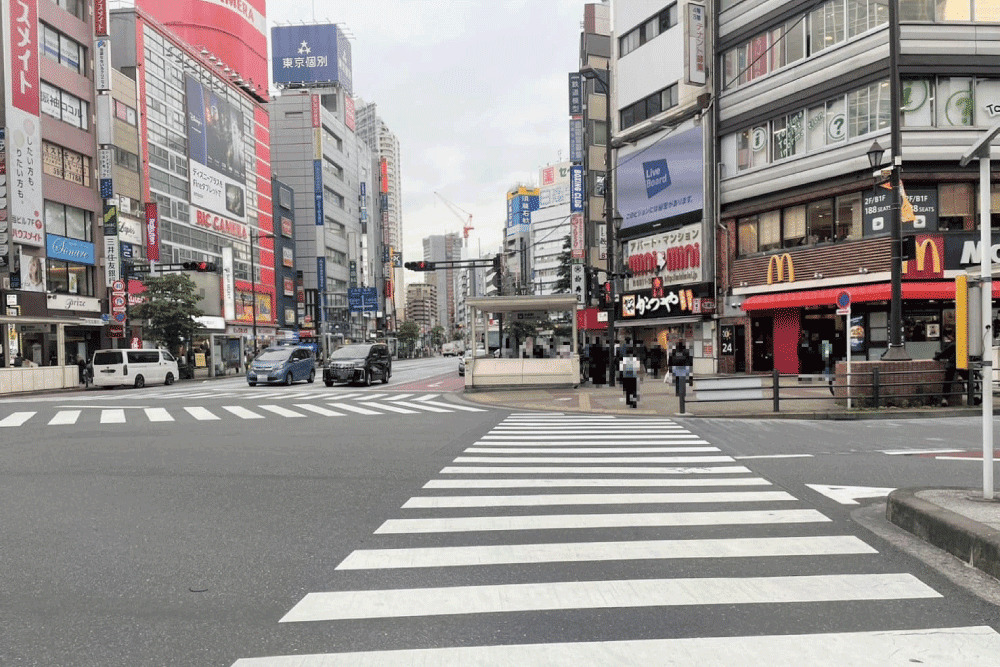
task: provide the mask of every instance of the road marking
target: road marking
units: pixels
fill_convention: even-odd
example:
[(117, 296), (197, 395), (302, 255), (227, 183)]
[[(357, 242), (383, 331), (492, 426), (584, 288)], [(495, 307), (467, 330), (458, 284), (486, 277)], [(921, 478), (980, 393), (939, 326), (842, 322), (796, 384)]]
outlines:
[(349, 412), (366, 415), (380, 415), (381, 413), (354, 405), (343, 403), (328, 402), (329, 406)]
[(374, 533), (379, 534), (439, 533), (446, 532), (482, 532), (534, 530), (596, 529), (650, 527), (675, 527), (817, 523), (830, 522), (829, 518), (814, 509), (790, 509), (784, 510), (723, 511), (704, 512), (561, 514), (432, 518), (402, 519), (386, 520)]
[[(586, 435), (595, 433), (595, 429), (575, 429), (565, 428), (553, 429), (540, 427), (524, 428), (513, 428), (495, 427), (489, 433), (512, 435), (535, 433), (541, 435)], [(691, 434), (687, 429), (658, 427), (639, 427), (629, 428), (625, 427), (605, 428), (600, 428), (599, 432), (606, 435), (610, 434), (614, 435), (649, 434), (666, 433), (671, 434)]]
[(456, 410), (470, 412), (485, 412), (488, 410), (481, 408), (476, 408), (462, 405), (455, 403), (445, 403), (423, 399), (416, 399), (417, 403), (409, 403), (415, 407), (430, 406), (434, 406), (448, 409), (444, 411)]
[(262, 415), (240, 406), (222, 406), (224, 410), (228, 411), (238, 417), (245, 419), (262, 419), (266, 418)]
[(911, 575), (903, 573), (727, 578), (654, 579), (542, 583), (309, 593), (282, 618), (280, 622), (296, 622), (487, 613), (503, 613), (527, 611), (709, 605), (758, 604), (937, 598), (941, 595)]
[(983, 460), (982, 455), (977, 456), (949, 456), (943, 455), (941, 456), (934, 456), (935, 460), (962, 461), (982, 462)]
[(904, 449), (902, 450), (881, 450), (881, 453), (892, 456), (905, 455), (941, 454), (956, 453), (966, 451), (961, 449)]
[(438, 413), (448, 413), (453, 411), (449, 409), (443, 409), (435, 406), (435, 404), (428, 402), (417, 402), (395, 401), (395, 405), (401, 405), (412, 408), (429, 412)]
[(257, 407), (281, 416), (289, 418), (301, 418), (306, 416), (302, 414), (274, 404), (259, 404)]
[(205, 408), (198, 406), (191, 407), (185, 407), (184, 410), (188, 412), (195, 419), (200, 421), (219, 420), (220, 418)]
[(358, 399), (364, 398), (366, 400), (381, 400), (388, 396), (392, 395), (378, 392), (366, 392), (359, 395)]
[(769, 665), (773, 667), (840, 667), (847, 665), (934, 664), (949, 659), (968, 665), (993, 665), (1000, 652), (1000, 633), (987, 626), (972, 627), (947, 627), (912, 630), (732, 637), (708, 637), (472, 646), (375, 651), (254, 658), (237, 660), (232, 667), (302, 667), (306, 665), (329, 667), (350, 667), (359, 666), (400, 667), (416, 665), (546, 665), (550, 667), (576, 667), (583, 664), (598, 667), (617, 667), (622, 664), (643, 665), (664, 664), (665, 660), (675, 665)]
[(814, 454), (775, 454), (773, 455), (762, 455), (740, 456), (734, 456), (733, 458), (737, 460), (766, 459), (777, 459), (800, 458), (813, 458)]
[(295, 404), (295, 406), (301, 409), (309, 411), (325, 416), (337, 417), (344, 416), (340, 413), (322, 407), (309, 404)]
[(105, 424), (112, 424), (125, 423), (126, 421), (124, 409), (103, 409), (101, 413), (100, 423)]
[(643, 439), (611, 439), (591, 441), (581, 440), (562, 440), (558, 441), (536, 440), (519, 440), (515, 441), (481, 440), (475, 442), (475, 446), (530, 446), (534, 447), (583, 446), (595, 447), (604, 445), (627, 446), (641, 445), (645, 446), (660, 445), (680, 446), (697, 445), (709, 445), (708, 441), (692, 436), (692, 439), (679, 440)]
[(601, 447), (596, 445), (589, 447), (500, 447), (480, 446), (470, 447), (463, 451), (467, 453), (498, 454), (506, 453), (510, 454), (553, 453), (584, 453), (588, 454), (615, 453), (672, 453), (719, 452), (718, 448), (710, 446), (672, 447)]
[(732, 462), (733, 458), (723, 455), (718, 456), (676, 456), (622, 457), (609, 456), (601, 457), (584, 457), (562, 456), (547, 457), (543, 456), (527, 456), (523, 457), (511, 456), (507, 457), (497, 456), (459, 456), (454, 459), (454, 463), (713, 463)]
[(48, 425), (72, 425), (76, 423), (82, 411), (80, 410), (60, 410), (48, 423)]
[(439, 393), (429, 393), (418, 397), (414, 400), (419, 401), (425, 401), (432, 400), (440, 395)]
[(580, 562), (701, 558), (707, 559), (874, 554), (878, 552), (855, 536), (821, 536), (622, 541), (526, 544), (355, 550), (337, 566), (336, 570), (387, 569), (478, 566), (556, 562)]
[(174, 419), (165, 408), (145, 408), (145, 412), (150, 422), (172, 422)]
[(743, 466), (665, 467), (603, 466), (447, 466), (441, 470), (441, 474), (587, 474), (600, 473), (650, 475), (657, 474), (679, 475), (702, 474), (735, 474), (752, 473), (750, 469)]
[(351, 392), (342, 394), (338, 393), (332, 396), (328, 396), (331, 398), (335, 398), (337, 400), (344, 400), (363, 396), (363, 394), (358, 392)]
[(564, 505), (656, 504), (687, 503), (757, 502), (794, 501), (795, 497), (785, 491), (733, 491), (735, 492), (663, 493), (553, 494), (535, 495), (481, 496), (420, 496), (411, 498), (402, 505), (402, 509), (464, 508), (475, 507), (512, 507)]
[(844, 505), (859, 505), (856, 498), (875, 498), (887, 496), (895, 488), (849, 486), (806, 484), (807, 487)]
[(426, 489), (443, 488), (451, 489), (460, 488), (543, 488), (566, 487), (694, 487), (717, 486), (771, 486), (771, 481), (757, 477), (755, 478), (729, 478), (661, 479), (626, 478), (612, 479), (559, 479), (553, 478), (531, 479), (463, 479), (431, 480), (422, 487)]
[(392, 401), (401, 400), (413, 396), (413, 393), (406, 393), (390, 396), (388, 400)]
[[(482, 440), (492, 440), (500, 442), (515, 442), (519, 440), (538, 440), (542, 439), (553, 442), (563, 440), (583, 441), (590, 440), (604, 441), (609, 439), (607, 434), (592, 431), (588, 434), (580, 435), (545, 434), (543, 438), (535, 433), (528, 432), (514, 435), (489, 433), (483, 436)], [(653, 439), (673, 440), (680, 439), (684, 440), (699, 437), (689, 433), (635, 433), (629, 435), (629, 441), (635, 441)]]
[(359, 402), (361, 405), (373, 408), (383, 409), (392, 412), (404, 414), (416, 414), (417, 411), (407, 409), (393, 404), (369, 402)]

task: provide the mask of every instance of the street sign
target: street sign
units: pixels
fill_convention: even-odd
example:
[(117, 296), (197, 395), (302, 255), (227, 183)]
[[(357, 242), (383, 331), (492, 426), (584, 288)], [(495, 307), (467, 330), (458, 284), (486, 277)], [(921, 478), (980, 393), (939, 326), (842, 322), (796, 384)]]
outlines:
[(121, 324), (125, 322), (126, 317), (124, 312), (115, 312), (112, 317), (117, 323)]
[(142, 342), (139, 337), (133, 336), (130, 341), (130, 349), (142, 349)]
[(108, 336), (111, 338), (123, 338), (125, 335), (125, 329), (124, 325), (119, 325), (113, 324), (109, 326)]
[(124, 281), (120, 280), (116, 280), (112, 282), (111, 290), (116, 291), (125, 291), (125, 285)]
[(851, 297), (849, 292), (845, 291), (841, 291), (838, 295), (837, 299), (836, 304), (840, 309), (846, 309), (850, 306), (851, 302)]
[(850, 315), (851, 311), (850, 308), (839, 308), (835, 311), (837, 315), (846, 315), (844, 316)]

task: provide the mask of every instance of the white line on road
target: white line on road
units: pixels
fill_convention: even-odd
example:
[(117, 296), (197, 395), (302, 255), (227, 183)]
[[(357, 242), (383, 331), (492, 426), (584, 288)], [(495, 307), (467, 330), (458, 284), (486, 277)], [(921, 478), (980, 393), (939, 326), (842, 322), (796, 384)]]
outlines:
[(667, 467), (606, 466), (447, 466), (441, 470), (441, 474), (592, 474), (599, 473), (649, 475), (659, 474), (674, 475), (707, 474), (737, 474), (752, 473), (750, 469), (743, 466)]
[(435, 404), (430, 402), (418, 402), (398, 401), (394, 401), (394, 405), (400, 405), (419, 410), (436, 413), (448, 413), (453, 410), (435, 407)]
[(800, 458), (813, 458), (814, 454), (776, 454), (772, 455), (761, 455), (739, 456), (732, 457), (737, 460), (762, 459), (777, 459)]
[(289, 418), (301, 418), (306, 416), (304, 414), (273, 404), (259, 404), (257, 407), (281, 416)]
[(444, 411), (456, 410), (468, 412), (485, 412), (488, 410), (481, 408), (476, 408), (458, 404), (456, 403), (446, 403), (422, 399), (416, 399), (416, 402), (409, 404), (416, 407), (427, 406), (434, 406), (440, 408), (447, 408)]
[(526, 544), (355, 550), (337, 566), (336, 570), (385, 569), (478, 566), (556, 562), (583, 562), (628, 560), (701, 558), (705, 559), (874, 554), (878, 552), (855, 536), (816, 536), (622, 541)]
[(536, 530), (592, 529), (651, 527), (675, 527), (737, 525), (755, 525), (817, 523), (832, 521), (816, 510), (806, 509), (779, 510), (648, 513), (583, 514), (498, 516), (400, 519), (387, 520), (376, 530), (375, 534), (391, 534)]
[(521, 453), (525, 454), (538, 453), (592, 453), (596, 454), (607, 453), (675, 453), (718, 452), (718, 448), (710, 446), (672, 447), (662, 446), (640, 447), (601, 447), (596, 445), (588, 447), (500, 447), (480, 446), (470, 447), (463, 451), (467, 453), (496, 454), (516, 454)]
[(105, 424), (112, 424), (125, 423), (126, 421), (124, 409), (104, 409), (101, 413), (100, 423)]
[(563, 440), (557, 441), (535, 440), (513, 441), (481, 440), (473, 443), (477, 446), (530, 446), (535, 447), (586, 446), (595, 447), (604, 445), (611, 446), (637, 446), (668, 445), (673, 446), (706, 445), (711, 444), (707, 441), (693, 436), (692, 439), (678, 440), (646, 439), (610, 439), (593, 441), (579, 440)]
[(687, 503), (759, 502), (794, 501), (795, 497), (784, 491), (736, 491), (732, 492), (665, 493), (565, 494), (490, 496), (439, 496), (413, 497), (402, 505), (402, 509), (461, 508), (476, 507), (512, 507), (562, 505), (654, 504)]
[(403, 414), (416, 414), (418, 411), (411, 410), (388, 403), (365, 402), (359, 401), (360, 405), (366, 406), (372, 408), (382, 409), (388, 411)]
[(172, 422), (174, 419), (165, 408), (146, 408), (145, 412), (150, 422)]
[(805, 575), (801, 576), (625, 580), (515, 584), (386, 590), (340, 591), (308, 594), (282, 618), (281, 622), (327, 621), (335, 620), (554, 610), (707, 605), (758, 604), (937, 598), (941, 595), (908, 573), (896, 574)]
[(309, 404), (295, 404), (295, 407), (325, 416), (343, 416), (342, 414), (322, 407)]
[(366, 415), (379, 415), (382, 413), (350, 404), (344, 403), (329, 402), (328, 405), (334, 408), (349, 412)]
[(414, 399), (417, 401), (425, 401), (432, 400), (441, 394), (435, 393), (427, 393)]
[(616, 463), (712, 463), (733, 462), (732, 457), (721, 455), (719, 456), (673, 456), (625, 457), (606, 456), (602, 457), (584, 457), (562, 456), (549, 457), (541, 456), (520, 457), (514, 456), (505, 457), (497, 456), (459, 456), (454, 459), (454, 463)]
[(905, 449), (901, 450), (881, 450), (881, 453), (892, 456), (907, 455), (936, 454), (940, 454), (957, 453), (965, 450), (960, 449)]
[(60, 410), (48, 423), (48, 425), (72, 425), (76, 423), (82, 411), (80, 410)]
[[(577, 435), (547, 434), (542, 435), (532, 432), (513, 435), (488, 433), (481, 438), (485, 440), (491, 440), (501, 442), (515, 442), (519, 440), (544, 440), (556, 442), (562, 440), (594, 440), (603, 441), (609, 439), (607, 433), (590, 431), (590, 433)], [(661, 439), (665, 440), (680, 439), (690, 439), (698, 437), (690, 433), (633, 433), (628, 435), (628, 440), (636, 440)]]
[(184, 410), (188, 412), (194, 419), (201, 421), (219, 420), (219, 417), (203, 407), (197, 406), (185, 407)]
[(394, 395), (388, 398), (388, 400), (393, 401), (405, 399), (414, 395), (411, 393), (406, 393), (402, 394)]
[(537, 479), (460, 479), (432, 480), (423, 485), (424, 489), (487, 488), (545, 488), (568, 487), (695, 487), (718, 486), (770, 486), (771, 482), (765, 479), (758, 478), (705, 478), (683, 479), (670, 478), (656, 479), (633, 478), (601, 479), (570, 478), (564, 479), (549, 478)]
[(224, 410), (228, 411), (238, 417), (245, 419), (265, 419), (264, 415), (259, 414), (240, 406), (222, 406)]
[(846, 665), (932, 664), (949, 655), (967, 665), (990, 665), (1000, 653), (1000, 633), (988, 626), (972, 627), (946, 627), (911, 630), (762, 636), (656, 639), (450, 647), (268, 657), (237, 660), (232, 667), (302, 667), (309, 665), (328, 667), (408, 667), (414, 665), (545, 665), (549, 667), (577, 667), (585, 664), (594, 667), (617, 667), (623, 664), (642, 665), (664, 664), (666, 655), (674, 665), (768, 665), (772, 667), (840, 667)]

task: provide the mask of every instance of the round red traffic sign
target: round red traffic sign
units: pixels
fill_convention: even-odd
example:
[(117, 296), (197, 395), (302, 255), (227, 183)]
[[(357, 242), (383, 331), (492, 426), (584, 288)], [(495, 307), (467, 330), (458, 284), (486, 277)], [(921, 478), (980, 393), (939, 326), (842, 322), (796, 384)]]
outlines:
[(850, 305), (851, 301), (851, 297), (849, 292), (845, 291), (841, 291), (838, 295), (836, 304), (840, 308), (846, 308)]
[(113, 314), (113, 318), (116, 322), (120, 323), (124, 323), (126, 317), (124, 312), (118, 312)]
[(125, 291), (125, 285), (124, 281), (120, 280), (114, 280), (111, 287), (113, 291)]
[(124, 307), (126, 304), (126, 300), (124, 296), (114, 296), (112, 300), (113, 305), (119, 307)]

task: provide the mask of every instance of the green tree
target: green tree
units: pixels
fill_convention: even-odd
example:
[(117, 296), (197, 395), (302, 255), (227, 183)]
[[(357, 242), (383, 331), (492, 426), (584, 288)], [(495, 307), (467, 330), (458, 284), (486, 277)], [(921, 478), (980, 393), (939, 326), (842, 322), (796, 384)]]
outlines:
[(398, 326), (396, 335), (398, 340), (405, 350), (412, 354), (416, 342), (420, 336), (420, 327), (416, 322), (410, 321), (404, 321)]
[(539, 322), (532, 320), (520, 320), (513, 318), (505, 322), (505, 331), (513, 338), (515, 351), (519, 348), (522, 342), (528, 337), (536, 335), (539, 329)]
[(437, 346), (442, 345), (445, 341), (445, 329), (439, 325), (432, 328), (430, 332), (432, 345)]
[(572, 289), (572, 244), (570, 236), (566, 236), (563, 243), (562, 250), (559, 256), (559, 265), (556, 271), (557, 279), (553, 286), (554, 293), (570, 293)]
[(171, 352), (176, 354), (182, 344), (189, 341), (197, 331), (204, 327), (194, 319), (205, 314), (197, 305), (199, 300), (195, 284), (186, 274), (169, 274), (158, 277), (153, 277), (145, 279), (145, 302), (131, 308), (129, 315), (133, 320), (143, 322), (145, 336), (164, 346)]

